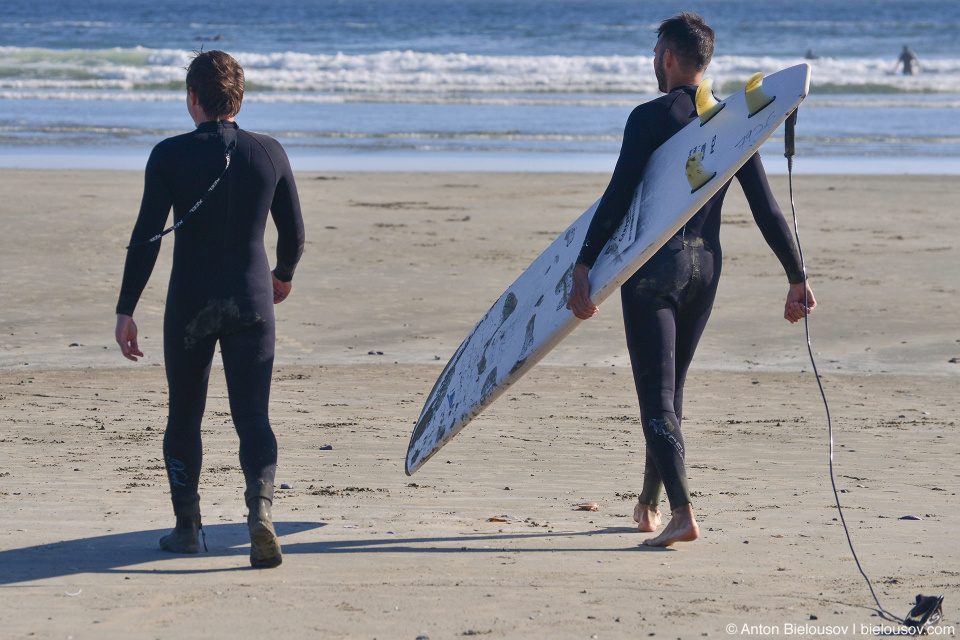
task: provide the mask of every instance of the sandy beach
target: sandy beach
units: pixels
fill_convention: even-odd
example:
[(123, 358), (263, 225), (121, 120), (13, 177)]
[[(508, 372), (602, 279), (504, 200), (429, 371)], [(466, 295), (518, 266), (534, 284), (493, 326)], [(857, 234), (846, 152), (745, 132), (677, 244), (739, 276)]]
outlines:
[[(204, 427), (205, 459), (201, 491), (207, 550), (192, 558), (162, 553), (156, 540), (173, 525), (161, 456), (166, 394), (160, 336), (172, 244), (168, 240), (136, 313), (145, 358), (137, 364), (123, 360), (113, 339), (114, 311), (126, 244), (139, 205), (143, 174), (138, 171), (0, 171), (0, 330), (0, 503), (7, 517), (0, 538), (3, 638), (208, 638), (229, 637), (380, 638), (534, 638), (867, 637), (882, 620), (850, 554), (831, 491), (826, 413), (807, 355), (803, 327), (781, 319), (787, 279), (755, 226), (739, 187), (731, 188), (724, 210), (724, 271), (716, 306), (686, 386), (684, 433), (702, 540), (668, 549), (644, 548), (631, 517), (642, 477), (644, 446), (616, 296), (411, 478), (402, 469), (411, 429), (442, 366), (490, 304), (568, 224), (602, 194), (608, 175), (556, 173), (302, 173), (297, 176), (309, 241), (289, 299), (277, 308), (279, 341), (270, 415), (281, 447), (275, 518), (285, 553), (283, 566), (266, 572), (249, 569), (242, 482), (222, 372), (213, 373)], [(955, 176), (797, 176), (794, 184), (804, 256), (820, 307), (810, 320), (812, 340), (835, 428), (834, 476), (857, 553), (884, 607), (903, 617), (917, 594), (946, 594), (944, 627), (955, 624), (960, 584), (960, 547), (956, 545), (960, 394), (960, 298)], [(787, 177), (770, 179), (788, 217)], [(583, 501), (599, 503), (596, 513), (575, 509)]]

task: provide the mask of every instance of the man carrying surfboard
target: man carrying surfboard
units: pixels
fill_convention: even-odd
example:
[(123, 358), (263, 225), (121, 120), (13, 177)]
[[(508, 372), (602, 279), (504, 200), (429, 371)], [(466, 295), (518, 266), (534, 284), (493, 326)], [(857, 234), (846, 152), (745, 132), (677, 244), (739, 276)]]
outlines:
[[(147, 164), (143, 200), (128, 250), (117, 308), (116, 339), (125, 357), (135, 361), (144, 354), (139, 350), (133, 313), (158, 257), (160, 236), (177, 228), (164, 321), (164, 358), (169, 390), (169, 413), (163, 449), (176, 522), (174, 530), (159, 541), (163, 550), (179, 553), (198, 553), (201, 528), (198, 487), (202, 453), (200, 428), (213, 356), (219, 342), (229, 395), (231, 414), (240, 440), (239, 457), (245, 480), (252, 567), (277, 567), (283, 559), (271, 518), (278, 445), (267, 416), (275, 341), (274, 305), (289, 296), (293, 274), (304, 247), (304, 228), (293, 174), (285, 152), (275, 139), (241, 130), (233, 119), (241, 107), (244, 88), (243, 68), (222, 50), (197, 54), (187, 71), (187, 109), (197, 127), (194, 131), (163, 140), (153, 149)], [(264, 246), (264, 230), (269, 212), (278, 230), (276, 268), (271, 272)], [(172, 206), (176, 225), (162, 232)]]
[[(700, 537), (684, 469), (685, 445), (681, 432), (682, 396), (686, 373), (711, 311), (721, 270), (720, 213), (728, 182), (672, 238), (621, 287), (625, 330), (638, 396), (647, 449), (644, 482), (634, 514), (641, 532), (655, 532), (662, 519), (658, 508), (661, 484), (666, 490), (673, 518), (660, 535), (644, 540), (645, 545), (666, 546)], [(590, 299), (589, 271), (627, 213), (647, 162), (653, 152), (697, 116), (695, 94), (714, 51), (714, 32), (696, 13), (685, 12), (663, 21), (659, 28), (653, 63), (660, 90), (666, 95), (636, 107), (627, 120), (618, 163), (587, 231), (574, 271), (567, 306), (580, 319), (592, 318), (599, 310)], [(786, 222), (770, 190), (759, 155), (755, 153), (736, 174), (761, 232), (783, 265), (790, 284), (783, 317), (794, 324), (817, 306), (812, 291), (806, 282), (798, 253)]]

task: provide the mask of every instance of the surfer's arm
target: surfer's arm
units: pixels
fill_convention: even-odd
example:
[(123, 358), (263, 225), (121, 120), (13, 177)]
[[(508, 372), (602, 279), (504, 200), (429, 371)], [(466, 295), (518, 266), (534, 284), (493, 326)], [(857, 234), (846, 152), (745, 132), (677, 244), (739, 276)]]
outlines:
[(791, 284), (802, 283), (805, 279), (798, 251), (787, 223), (774, 197), (766, 176), (759, 154), (754, 154), (736, 174), (746, 197), (755, 221), (767, 243), (774, 252), (781, 263)]
[(655, 149), (652, 137), (644, 124), (652, 119), (650, 114), (645, 112), (645, 105), (641, 105), (632, 112), (625, 126), (620, 155), (611, 179), (598, 205), (587, 231), (572, 274), (571, 288), (566, 307), (582, 320), (589, 319), (598, 313), (599, 309), (590, 298), (589, 273), (604, 247), (621, 223), (627, 213), (647, 162)]
[(577, 262), (591, 269), (603, 248), (615, 232), (627, 213), (647, 162), (654, 149), (652, 137), (643, 124), (651, 119), (649, 114), (645, 115), (643, 110), (646, 105), (642, 105), (631, 113), (625, 127), (621, 150), (614, 172), (590, 223)]
[(817, 303), (803, 271), (799, 253), (791, 235), (786, 221), (771, 191), (759, 154), (754, 154), (737, 174), (739, 180), (746, 196), (755, 220), (764, 238), (779, 259), (788, 277), (790, 284), (784, 308), (784, 318), (792, 323), (799, 321), (815, 308)]
[[(131, 244), (148, 240), (161, 232), (167, 219), (173, 200), (171, 191), (161, 169), (162, 161), (162, 154), (159, 144), (152, 152), (145, 171), (145, 185), (139, 214), (130, 239)], [(132, 316), (138, 301), (155, 265), (160, 248), (161, 240), (131, 248), (127, 252), (120, 292), (116, 310), (117, 314)]]
[[(302, 254), (305, 241), (305, 234), (298, 194), (292, 170), (286, 155), (278, 145), (278, 150), (274, 159), (279, 175), (271, 207), (271, 214), (278, 231), (277, 250), (277, 262), (273, 273), (275, 281), (274, 286), (274, 303), (280, 302), (286, 295), (277, 300), (277, 281), (288, 284), (292, 280), (296, 266)], [(289, 286), (285, 292), (289, 294)]]

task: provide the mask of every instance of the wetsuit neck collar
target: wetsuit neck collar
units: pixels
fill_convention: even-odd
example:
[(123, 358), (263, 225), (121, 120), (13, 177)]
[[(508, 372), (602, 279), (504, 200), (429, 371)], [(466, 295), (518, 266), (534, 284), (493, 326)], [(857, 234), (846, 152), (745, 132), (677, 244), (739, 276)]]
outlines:
[(239, 128), (236, 122), (230, 121), (208, 121), (200, 123), (197, 127), (197, 132), (206, 133), (217, 131), (221, 129), (233, 129), (235, 130)]

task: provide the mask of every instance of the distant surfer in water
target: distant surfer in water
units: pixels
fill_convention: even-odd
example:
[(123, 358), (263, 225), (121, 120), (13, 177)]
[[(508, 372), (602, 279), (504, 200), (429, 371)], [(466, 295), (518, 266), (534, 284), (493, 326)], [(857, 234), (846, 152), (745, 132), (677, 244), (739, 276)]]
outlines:
[[(670, 503), (672, 518), (661, 534), (643, 541), (647, 545), (666, 546), (699, 538), (699, 530), (692, 507), (685, 469), (685, 444), (681, 431), (682, 399), (685, 377), (713, 305), (721, 269), (721, 250), (719, 239), (721, 208), (729, 182), (673, 237), (621, 287), (621, 293), (626, 336), (640, 407), (647, 452), (643, 486), (634, 514), (641, 532), (655, 532), (662, 520), (658, 505), (662, 483)], [(713, 55), (714, 33), (697, 14), (686, 12), (661, 22), (654, 52), (654, 70), (663, 96), (637, 107), (628, 118), (615, 171), (590, 224), (574, 270), (572, 287), (567, 306), (578, 318), (589, 319), (599, 311), (590, 298), (589, 271), (627, 213), (644, 168), (652, 153), (675, 133), (697, 117), (694, 94)], [(736, 173), (761, 232), (781, 262), (790, 283), (783, 316), (792, 323), (801, 319), (817, 305), (805, 280), (798, 253), (787, 224), (771, 192), (758, 153)]]
[(920, 67), (918, 58), (907, 45), (904, 45), (902, 52), (895, 65), (894, 72), (902, 63), (903, 67), (903, 75), (913, 75), (915, 64), (919, 70)]
[[(161, 141), (153, 150), (147, 164), (143, 199), (126, 260), (117, 309), (116, 339), (125, 357), (133, 361), (142, 356), (132, 315), (157, 259), (160, 236), (172, 205), (177, 224), (184, 223), (177, 231), (164, 319), (164, 360), (169, 390), (169, 416), (162, 445), (176, 521), (174, 531), (160, 540), (161, 549), (178, 553), (198, 553), (201, 528), (198, 487), (202, 456), (201, 424), (212, 361), (219, 341), (233, 419), (239, 438), (239, 457), (245, 479), (252, 566), (265, 568), (279, 565), (283, 559), (271, 518), (278, 445), (267, 416), (275, 342), (274, 305), (286, 299), (304, 244), (304, 230), (294, 177), (282, 146), (272, 138), (240, 129), (233, 119), (240, 109), (244, 87), (243, 68), (223, 51), (208, 51), (195, 56), (187, 71), (187, 108), (197, 127), (194, 131)], [(269, 212), (278, 230), (276, 267), (271, 273), (262, 237)]]

